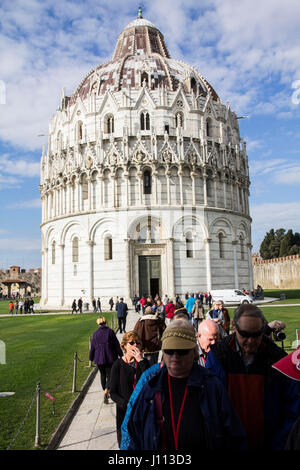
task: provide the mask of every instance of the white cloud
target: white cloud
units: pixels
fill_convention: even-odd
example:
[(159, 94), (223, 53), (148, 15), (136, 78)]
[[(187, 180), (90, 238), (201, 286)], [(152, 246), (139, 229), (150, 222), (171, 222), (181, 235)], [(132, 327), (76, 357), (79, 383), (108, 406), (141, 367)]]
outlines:
[(18, 251), (40, 251), (41, 249), (41, 241), (40, 239), (36, 239), (30, 238), (31, 239), (23, 238), (0, 238), (0, 250), (6, 250), (11, 252)]
[(37, 198), (38, 199), (29, 200), (16, 203), (7, 205), (7, 208), (12, 209), (41, 209), (41, 200)]

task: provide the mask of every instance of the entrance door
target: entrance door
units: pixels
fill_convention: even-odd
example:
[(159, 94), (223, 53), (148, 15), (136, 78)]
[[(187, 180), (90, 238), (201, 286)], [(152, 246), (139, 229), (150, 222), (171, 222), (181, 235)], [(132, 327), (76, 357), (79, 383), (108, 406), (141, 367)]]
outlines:
[(159, 255), (157, 256), (139, 256), (139, 294), (140, 296), (144, 295), (148, 296), (150, 295), (154, 298), (158, 293), (160, 296), (161, 288), (161, 260)]

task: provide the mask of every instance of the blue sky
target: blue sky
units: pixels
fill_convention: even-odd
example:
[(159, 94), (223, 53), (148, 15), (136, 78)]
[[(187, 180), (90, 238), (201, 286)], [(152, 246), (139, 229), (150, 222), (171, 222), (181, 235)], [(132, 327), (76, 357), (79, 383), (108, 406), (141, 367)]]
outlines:
[(247, 119), (240, 119), (240, 134), (246, 140), (251, 174), (250, 203), (253, 251), (257, 251), (266, 232), (272, 228), (285, 228), (300, 232), (300, 125), (300, 35), (299, 30), (300, 2), (296, 0), (197, 0), (147, 0), (140, 2), (133, 0), (62, 0), (58, 1), (42, 0), (2, 0), (0, 8), (0, 210), (0, 269), (14, 264), (36, 268), (41, 265), (39, 182), (39, 163), (43, 144), (47, 144), (47, 137), (37, 137), (48, 133), (48, 121), (58, 108), (62, 87), (71, 95), (86, 74), (95, 66), (109, 59), (112, 55), (118, 34), (137, 16), (138, 6), (142, 4), (144, 17), (153, 22), (163, 33), (172, 58), (191, 64), (211, 83), (224, 103), (228, 102), (238, 116), (247, 115)]

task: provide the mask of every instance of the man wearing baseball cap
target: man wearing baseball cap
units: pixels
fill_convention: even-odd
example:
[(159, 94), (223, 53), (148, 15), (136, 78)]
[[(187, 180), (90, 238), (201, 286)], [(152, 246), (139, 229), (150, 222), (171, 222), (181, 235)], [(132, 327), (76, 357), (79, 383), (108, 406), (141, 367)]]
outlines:
[[(246, 436), (239, 419), (224, 387), (217, 377), (197, 363), (198, 357), (198, 349), (195, 330), (192, 324), (186, 320), (175, 320), (164, 332), (162, 338), (162, 367), (156, 367), (155, 372), (146, 382), (141, 379), (141, 389), (136, 394), (128, 420), (127, 428), (129, 436), (126, 446), (121, 450), (144, 450), (175, 451), (223, 449), (247, 449)], [(148, 372), (149, 377), (152, 367)]]

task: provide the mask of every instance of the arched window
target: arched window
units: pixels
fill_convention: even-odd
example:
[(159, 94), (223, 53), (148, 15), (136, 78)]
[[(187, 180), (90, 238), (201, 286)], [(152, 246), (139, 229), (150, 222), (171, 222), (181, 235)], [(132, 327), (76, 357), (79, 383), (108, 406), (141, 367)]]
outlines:
[(152, 185), (151, 171), (147, 170), (146, 170), (143, 175), (144, 190), (144, 194), (151, 194), (151, 183)]
[(150, 130), (150, 116), (148, 112), (142, 112), (140, 116), (140, 124), (141, 130)]
[(83, 139), (83, 125), (82, 121), (78, 121), (77, 126), (77, 140), (80, 141)]
[(107, 134), (113, 134), (114, 132), (114, 116), (110, 114), (105, 117), (104, 133), (105, 132)]
[(191, 232), (187, 232), (186, 237), (185, 235), (186, 241), (186, 257), (189, 258), (193, 258), (194, 256), (193, 243), (193, 239), (192, 234)]
[(52, 264), (55, 264), (56, 258), (56, 243), (57, 242), (53, 241), (52, 246)]
[(79, 241), (78, 237), (74, 237), (73, 241), (72, 242), (72, 261), (73, 263), (77, 263), (79, 258)]
[(85, 173), (82, 178), (82, 197), (83, 201), (88, 200), (88, 183), (87, 176)]
[(176, 128), (183, 128), (184, 126), (184, 118), (182, 113), (181, 112), (177, 112), (179, 113), (176, 113), (175, 118), (175, 124)]
[(207, 118), (206, 123), (206, 133), (207, 137), (211, 137), (213, 136), (212, 133), (212, 122), (211, 118)]
[(197, 83), (194, 77), (192, 77), (191, 80), (191, 92), (194, 92), (195, 95), (197, 95)]
[(148, 81), (149, 79), (148, 74), (147, 72), (143, 72), (141, 75), (141, 86), (144, 86), (145, 83), (145, 86), (148, 86), (149, 82)]
[(112, 238), (111, 236), (107, 236), (104, 240), (104, 259), (107, 260), (112, 260)]
[(224, 243), (225, 239), (225, 235), (221, 232), (218, 234), (219, 246), (219, 257), (220, 259), (224, 259), (225, 257)]

